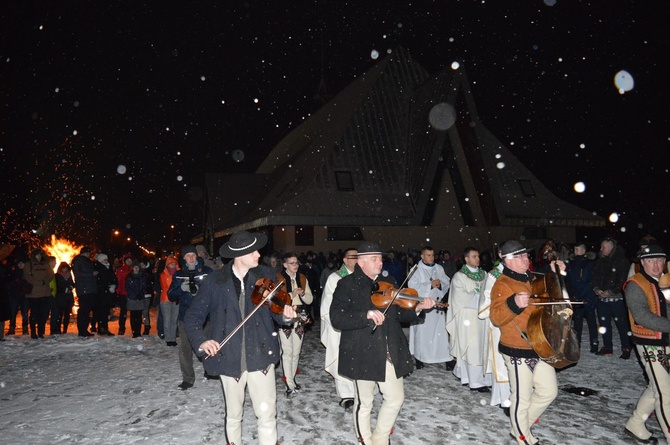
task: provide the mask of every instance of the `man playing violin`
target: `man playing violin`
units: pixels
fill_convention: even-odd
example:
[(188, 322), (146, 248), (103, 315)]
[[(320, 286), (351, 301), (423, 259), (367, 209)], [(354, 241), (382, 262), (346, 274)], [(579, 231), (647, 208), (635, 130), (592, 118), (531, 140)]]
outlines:
[[(531, 433), (531, 428), (556, 397), (558, 393), (556, 374), (553, 367), (541, 360), (530, 344), (527, 335), (527, 326), (531, 314), (543, 306), (533, 306), (531, 300), (533, 275), (529, 270), (530, 260), (528, 256), (529, 249), (524, 248), (520, 242), (514, 240), (505, 242), (501, 247), (500, 254), (504, 266), (502, 273), (496, 281), (491, 290), (490, 321), (502, 331), (498, 349), (502, 354), (509, 374), (510, 392), (510, 412), (511, 434), (519, 444), (532, 445), (539, 443), (538, 439)], [(565, 266), (560, 260), (555, 262), (564, 270)]]
[[(243, 319), (255, 309), (252, 296), (256, 282), (264, 277), (270, 280), (277, 278), (271, 269), (258, 265), (260, 256), (259, 251), (267, 242), (267, 236), (261, 233), (252, 233), (241, 231), (233, 234), (228, 242), (221, 247), (219, 252), (222, 257), (234, 259), (225, 266), (208, 275), (203, 281), (184, 320), (188, 337), (194, 350), (206, 355), (203, 365), (209, 375), (219, 375), (222, 383), (225, 407), (225, 444), (242, 445), (241, 427), (245, 394), (247, 387), (257, 419), (259, 445), (277, 445), (275, 363), (279, 360), (280, 350), (274, 323), (284, 324), (297, 317), (295, 308), (286, 304), (281, 315), (274, 314), (267, 308), (260, 307), (229, 341), (222, 348), (221, 343), (228, 333), (240, 326)], [(211, 328), (211, 339), (206, 335), (203, 326), (209, 316)]]
[[(404, 309), (392, 304), (381, 310), (372, 304), (371, 296), (377, 280), (389, 282), (390, 278), (380, 276), (382, 269), (382, 251), (378, 245), (367, 242), (358, 247), (358, 257), (353, 273), (342, 278), (337, 284), (330, 310), (330, 317), (333, 327), (341, 331), (338, 373), (354, 381), (355, 393), (353, 412), (356, 436), (361, 444), (386, 445), (404, 400), (403, 378), (414, 370), (407, 340), (402, 330), (401, 322), (410, 323), (419, 321), (421, 312), (435, 307), (435, 300), (426, 298), (411, 309)], [(371, 429), (371, 412), (373, 407), (376, 385), (383, 396), (374, 433)]]
[[(285, 381), (287, 387), (286, 396), (292, 399), (301, 388), (295, 379), (305, 330), (303, 321), (299, 320), (282, 326), (279, 333), (281, 348), (281, 360)], [(283, 281), (282, 290), (286, 291), (292, 298), (292, 304), (299, 307), (303, 307), (313, 302), (313, 295), (305, 275), (298, 272), (300, 264), (295, 253), (287, 252), (283, 260), (284, 271), (277, 273), (277, 281)]]

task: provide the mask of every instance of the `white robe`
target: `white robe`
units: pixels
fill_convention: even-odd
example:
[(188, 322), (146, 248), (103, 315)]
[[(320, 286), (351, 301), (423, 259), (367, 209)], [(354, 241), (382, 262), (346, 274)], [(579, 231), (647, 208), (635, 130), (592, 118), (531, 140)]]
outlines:
[[(483, 336), (481, 346), (482, 354), (486, 359), (486, 363), (484, 369), (485, 373), (491, 373), (493, 377), (492, 384), (490, 406), (500, 405), (504, 407), (510, 407), (509, 396), (510, 398), (509, 375), (502, 355), (498, 350), (498, 346), (501, 336), (500, 329), (492, 324), (490, 320), (491, 290), (497, 278), (490, 273), (487, 273), (483, 287), (483, 291), (480, 296), (479, 305), (479, 318), (486, 321), (487, 327), (487, 334)], [(498, 269), (502, 271), (502, 263)]]
[(491, 385), (492, 375), (485, 372), (486, 357), (481, 350), (482, 337), (486, 335), (487, 329), (485, 320), (479, 320), (478, 315), (479, 298), (484, 281), (474, 281), (465, 274), (459, 271), (452, 278), (446, 327), (450, 337), (451, 355), (455, 357), (457, 362), (453, 372), (456, 377), (460, 379), (462, 384), (467, 384), (473, 389)]
[[(426, 313), (424, 322), (411, 325), (409, 338), (410, 352), (417, 360), (426, 363), (439, 363), (451, 361), (448, 333), (445, 328), (445, 311), (432, 310)], [(440, 265), (429, 266), (420, 261), (416, 270), (408, 282), (408, 287), (415, 289), (420, 297), (433, 299), (440, 301), (449, 288), (450, 280)], [(432, 279), (440, 279), (442, 288), (431, 288)]]
[(333, 272), (327, 278), (322, 295), (320, 309), (321, 321), (320, 326), (321, 342), (326, 347), (325, 362), (325, 371), (332, 375), (335, 379), (337, 395), (342, 399), (354, 397), (354, 388), (353, 381), (345, 377), (339, 375), (338, 370), (339, 347), (341, 332), (332, 327), (329, 315), (334, 293), (338, 283), (341, 278), (337, 272)]

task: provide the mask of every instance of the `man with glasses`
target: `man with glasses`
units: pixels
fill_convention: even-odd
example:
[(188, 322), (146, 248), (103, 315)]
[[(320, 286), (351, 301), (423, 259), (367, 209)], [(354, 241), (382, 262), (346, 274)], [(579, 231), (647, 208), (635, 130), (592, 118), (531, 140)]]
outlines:
[[(411, 309), (402, 309), (397, 305), (390, 305), (386, 311), (372, 305), (371, 293), (380, 286), (377, 281), (392, 282), (393, 278), (382, 276), (382, 250), (377, 244), (367, 242), (359, 246), (357, 262), (353, 273), (339, 280), (333, 296), (330, 314), (333, 327), (341, 331), (338, 372), (354, 381), (355, 395), (353, 410), (355, 431), (359, 444), (372, 445), (387, 445), (396, 420), (404, 400), (404, 377), (414, 371), (407, 341), (400, 323), (413, 323), (419, 321), (421, 311), (435, 308), (436, 301), (428, 297)], [(374, 433), (371, 428), (371, 416), (377, 386), (384, 399), (378, 413)]]
[(641, 251), (639, 257), (642, 270), (624, 283), (625, 297), (632, 330), (632, 336), (649, 381), (649, 387), (643, 392), (631, 416), (625, 426), (625, 434), (642, 443), (656, 444), (658, 440), (645, 428), (645, 422), (653, 408), (666, 440), (670, 441), (670, 339), (670, 323), (666, 299), (659, 285), (659, 280), (663, 274), (666, 261), (666, 254), (658, 245), (649, 245)]
[(606, 238), (601, 241), (600, 256), (594, 266), (592, 283), (594, 291), (598, 297), (597, 306), (600, 328), (603, 339), (603, 347), (595, 354), (600, 355), (613, 355), (612, 328), (612, 318), (616, 324), (619, 334), (622, 351), (620, 359), (629, 359), (631, 351), (630, 341), (628, 335), (629, 329), (622, 287), (627, 278), (630, 265), (625, 256), (625, 252), (617, 245), (616, 241), (610, 238)]
[[(287, 388), (286, 394), (288, 398), (293, 398), (302, 387), (296, 383), (295, 377), (298, 370), (298, 364), (305, 330), (304, 321), (300, 319), (290, 324), (282, 326), (279, 333), (281, 348), (281, 361)], [(295, 253), (287, 252), (283, 260), (284, 271), (277, 274), (277, 280), (283, 281), (282, 290), (287, 292), (291, 296), (293, 305), (298, 307), (298, 312), (306, 315), (304, 306), (313, 303), (313, 296), (310, 287), (304, 274), (298, 272), (300, 264)]]
[[(541, 360), (530, 344), (527, 338), (527, 325), (531, 315), (543, 306), (533, 306), (532, 288), (533, 276), (529, 270), (530, 260), (527, 252), (532, 249), (525, 249), (520, 242), (514, 240), (505, 242), (501, 247), (500, 253), (504, 268), (491, 290), (490, 321), (502, 331), (498, 349), (503, 356), (509, 374), (510, 392), (510, 412), (511, 434), (516, 440), (518, 444), (535, 445), (538, 441), (531, 431), (532, 427), (557, 396), (558, 390), (555, 368)], [(559, 259), (556, 263), (563, 271), (566, 267)]]

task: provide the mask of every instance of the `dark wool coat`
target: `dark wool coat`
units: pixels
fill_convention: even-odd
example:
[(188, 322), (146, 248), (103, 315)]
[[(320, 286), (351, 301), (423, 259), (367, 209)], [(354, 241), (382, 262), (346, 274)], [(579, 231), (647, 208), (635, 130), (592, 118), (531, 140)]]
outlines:
[(83, 255), (77, 255), (72, 261), (72, 270), (74, 277), (77, 294), (79, 296), (87, 294), (98, 294), (98, 288), (97, 279), (94, 273), (94, 264), (90, 259)]
[(627, 278), (630, 267), (630, 262), (626, 259), (624, 251), (617, 244), (608, 256), (601, 257), (595, 262), (592, 279), (592, 284), (594, 289), (599, 289), (605, 291), (609, 291), (613, 295), (622, 295), (623, 291), (622, 287)]
[[(371, 334), (374, 323), (367, 319), (367, 311), (377, 309), (372, 305), (371, 297), (374, 281), (364, 274), (357, 264), (353, 273), (339, 280), (333, 296), (330, 312), (332, 326), (341, 331), (338, 373), (353, 380), (385, 381), (385, 371), (387, 355), (387, 347), (398, 378), (413, 373), (413, 363), (409, 349), (408, 341), (402, 330), (401, 323), (409, 323), (418, 322), (420, 318), (425, 318), (424, 313), (418, 316), (414, 310), (404, 310), (393, 304), (387, 312), (385, 321)], [(380, 276), (377, 281), (393, 281), (391, 280)]]
[[(233, 261), (230, 261), (225, 267), (206, 275), (184, 318), (187, 336), (197, 354), (200, 344), (210, 339), (220, 342), (254, 309), (251, 297), (256, 281), (261, 278), (277, 279), (271, 269), (261, 266), (249, 270), (245, 279), (245, 316), (240, 313), (239, 297), (234, 283), (232, 269)], [(245, 343), (246, 367), (249, 372), (264, 370), (270, 365), (278, 362), (280, 358), (280, 349), (275, 322), (283, 324), (283, 316), (272, 313), (267, 307), (261, 307), (215, 356), (202, 361), (205, 369), (209, 375), (224, 375), (238, 379), (242, 375), (241, 362), (243, 331)], [(206, 337), (203, 326), (209, 315), (212, 335)]]

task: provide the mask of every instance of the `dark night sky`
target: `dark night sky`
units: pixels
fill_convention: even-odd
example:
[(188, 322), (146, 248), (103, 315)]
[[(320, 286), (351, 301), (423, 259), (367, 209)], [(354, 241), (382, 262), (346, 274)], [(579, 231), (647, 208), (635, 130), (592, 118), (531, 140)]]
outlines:
[[(662, 1), (579, 2), (574, 0), (506, 2), (490, 1), (248, 1), (162, 1), (92, 2), (4, 1), (0, 7), (2, 119), (0, 142), (2, 209), (15, 209), (2, 223), (6, 233), (7, 224), (37, 224), (41, 204), (53, 189), (54, 164), (69, 166), (80, 189), (70, 189), (69, 199), (83, 201), (76, 212), (87, 217), (78, 242), (108, 242), (111, 230), (117, 228), (147, 246), (169, 239), (171, 223), (178, 243), (200, 231), (202, 223), (201, 195), (205, 172), (253, 171), (279, 140), (316, 110), (315, 94), (323, 71), (328, 91), (336, 93), (373, 65), (372, 50), (384, 55), (401, 45), (432, 73), (459, 59), (465, 64), (481, 121), (557, 195), (605, 217), (614, 211), (622, 214), (619, 223), (607, 230), (635, 240), (649, 231), (660, 238), (667, 237), (670, 136), (668, 70), (670, 8)], [(612, 81), (619, 70), (628, 70), (636, 83), (632, 90), (620, 95)], [(576, 194), (573, 184), (583, 180), (587, 191)]]

